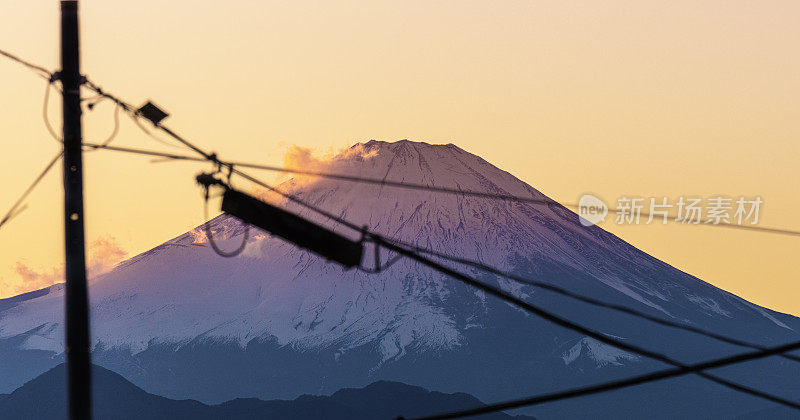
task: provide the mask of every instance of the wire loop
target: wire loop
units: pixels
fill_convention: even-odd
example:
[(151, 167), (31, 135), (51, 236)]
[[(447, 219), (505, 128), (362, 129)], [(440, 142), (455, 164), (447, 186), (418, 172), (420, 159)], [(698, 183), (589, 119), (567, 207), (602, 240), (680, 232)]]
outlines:
[(220, 248), (213, 238), (213, 231), (211, 228), (211, 220), (209, 220), (208, 204), (209, 198), (209, 186), (203, 186), (204, 190), (204, 219), (206, 220), (203, 224), (208, 242), (215, 253), (222, 257), (227, 258), (235, 257), (242, 253), (246, 247), (250, 232), (248, 224), (243, 223), (245, 229), (242, 241), (238, 248), (232, 251), (225, 251)]

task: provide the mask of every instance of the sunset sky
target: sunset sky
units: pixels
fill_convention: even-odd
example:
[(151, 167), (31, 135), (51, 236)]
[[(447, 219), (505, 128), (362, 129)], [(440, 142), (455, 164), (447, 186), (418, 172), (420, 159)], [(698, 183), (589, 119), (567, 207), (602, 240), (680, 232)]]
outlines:
[[(455, 144), (509, 172), (556, 200), (575, 203), (583, 193), (592, 193), (614, 205), (619, 196), (663, 197), (698, 196), (763, 197), (760, 225), (798, 230), (800, 164), (800, 1), (692, 1), (337, 1), (82, 0), (81, 4), (83, 72), (99, 85), (137, 104), (150, 98), (170, 113), (167, 125), (225, 158), (281, 165), (294, 144), (324, 154), (365, 140), (408, 140)], [(143, 252), (203, 222), (202, 199), (192, 177), (206, 165), (181, 162), (149, 163), (149, 159), (105, 152), (86, 153), (87, 238), (92, 272), (105, 270), (124, 257)], [(621, 226), (606, 222), (603, 227), (651, 254), (706, 281), (769, 308), (800, 315), (800, 284), (794, 260), (800, 253), (800, 238), (703, 226), (666, 225)], [(28, 209), (0, 230), (0, 297), (7, 297), (58, 281), (63, 258), (60, 167), (49, 175), (28, 201)], [(46, 82), (6, 59), (0, 61), (0, 138), (4, 149), (0, 211), (5, 212), (60, 147), (46, 132), (41, 113)], [(0, 1), (0, 47), (51, 69), (58, 68), (58, 1)], [(102, 141), (113, 128), (113, 108), (106, 102), (84, 115), (85, 141)], [(116, 144), (178, 152), (147, 137), (123, 115)], [(60, 128), (60, 97), (52, 94), (48, 117)]]

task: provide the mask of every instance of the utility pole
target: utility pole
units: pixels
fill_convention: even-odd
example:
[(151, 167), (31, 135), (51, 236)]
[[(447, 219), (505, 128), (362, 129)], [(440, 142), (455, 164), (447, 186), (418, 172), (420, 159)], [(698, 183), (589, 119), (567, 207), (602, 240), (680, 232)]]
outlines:
[(70, 420), (91, 419), (90, 351), (88, 297), (86, 275), (84, 229), (81, 111), (80, 87), (84, 83), (80, 70), (78, 9), (78, 0), (61, 0), (61, 69), (60, 76), (63, 92), (63, 152), (65, 214), (65, 276), (66, 280), (65, 295), (65, 313), (68, 409)]

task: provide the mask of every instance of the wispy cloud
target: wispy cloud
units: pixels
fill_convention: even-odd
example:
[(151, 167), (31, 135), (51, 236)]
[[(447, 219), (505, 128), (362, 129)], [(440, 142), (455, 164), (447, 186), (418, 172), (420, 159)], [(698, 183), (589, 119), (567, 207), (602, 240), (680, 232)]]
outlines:
[[(0, 295), (4, 296), (15, 295), (47, 287), (64, 281), (64, 263), (60, 264), (56, 267), (37, 270), (23, 260), (15, 262), (14, 271), (15, 277), (11, 279), (0, 279)], [(87, 275), (90, 280), (113, 269), (127, 254), (112, 236), (102, 236), (91, 242), (88, 248)]]
[(114, 268), (128, 253), (118, 244), (116, 239), (110, 236), (103, 236), (92, 242), (89, 247), (89, 256), (87, 266), (87, 275), (91, 278), (107, 272)]
[[(362, 143), (350, 147), (337, 150), (329, 149), (325, 151), (298, 146), (296, 145), (290, 146), (284, 156), (284, 167), (289, 168), (295, 168), (307, 171), (313, 171), (320, 172), (328, 170), (338, 161), (356, 158), (367, 159), (377, 155), (377, 149), (366, 149)], [(293, 174), (287, 174), (284, 176), (291, 177), (299, 182), (316, 178), (312, 176)]]
[[(368, 159), (377, 155), (378, 149), (367, 149), (362, 143), (353, 146), (336, 150), (332, 148), (326, 150), (309, 148), (295, 145), (288, 146), (283, 157), (283, 167), (291, 169), (313, 172), (335, 172), (337, 162), (350, 159)], [(275, 184), (282, 183), (281, 188), (285, 192), (290, 193), (298, 188), (319, 180), (317, 176), (286, 172), (277, 174)], [(264, 188), (256, 188), (252, 194), (266, 201), (282, 201), (282, 197)]]

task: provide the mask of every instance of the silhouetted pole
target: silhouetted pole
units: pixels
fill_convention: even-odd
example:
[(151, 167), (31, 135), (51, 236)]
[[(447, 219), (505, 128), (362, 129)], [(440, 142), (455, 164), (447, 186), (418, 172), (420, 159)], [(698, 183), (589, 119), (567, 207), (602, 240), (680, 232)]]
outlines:
[(80, 89), (83, 82), (80, 72), (79, 55), (78, 0), (61, 0), (61, 66), (60, 78), (63, 90), (63, 151), (65, 214), (65, 239), (66, 261), (65, 272), (66, 282), (65, 293), (66, 297), (65, 312), (68, 409), (70, 420), (82, 420), (91, 418), (90, 357), (90, 347), (84, 235), (81, 108)]

